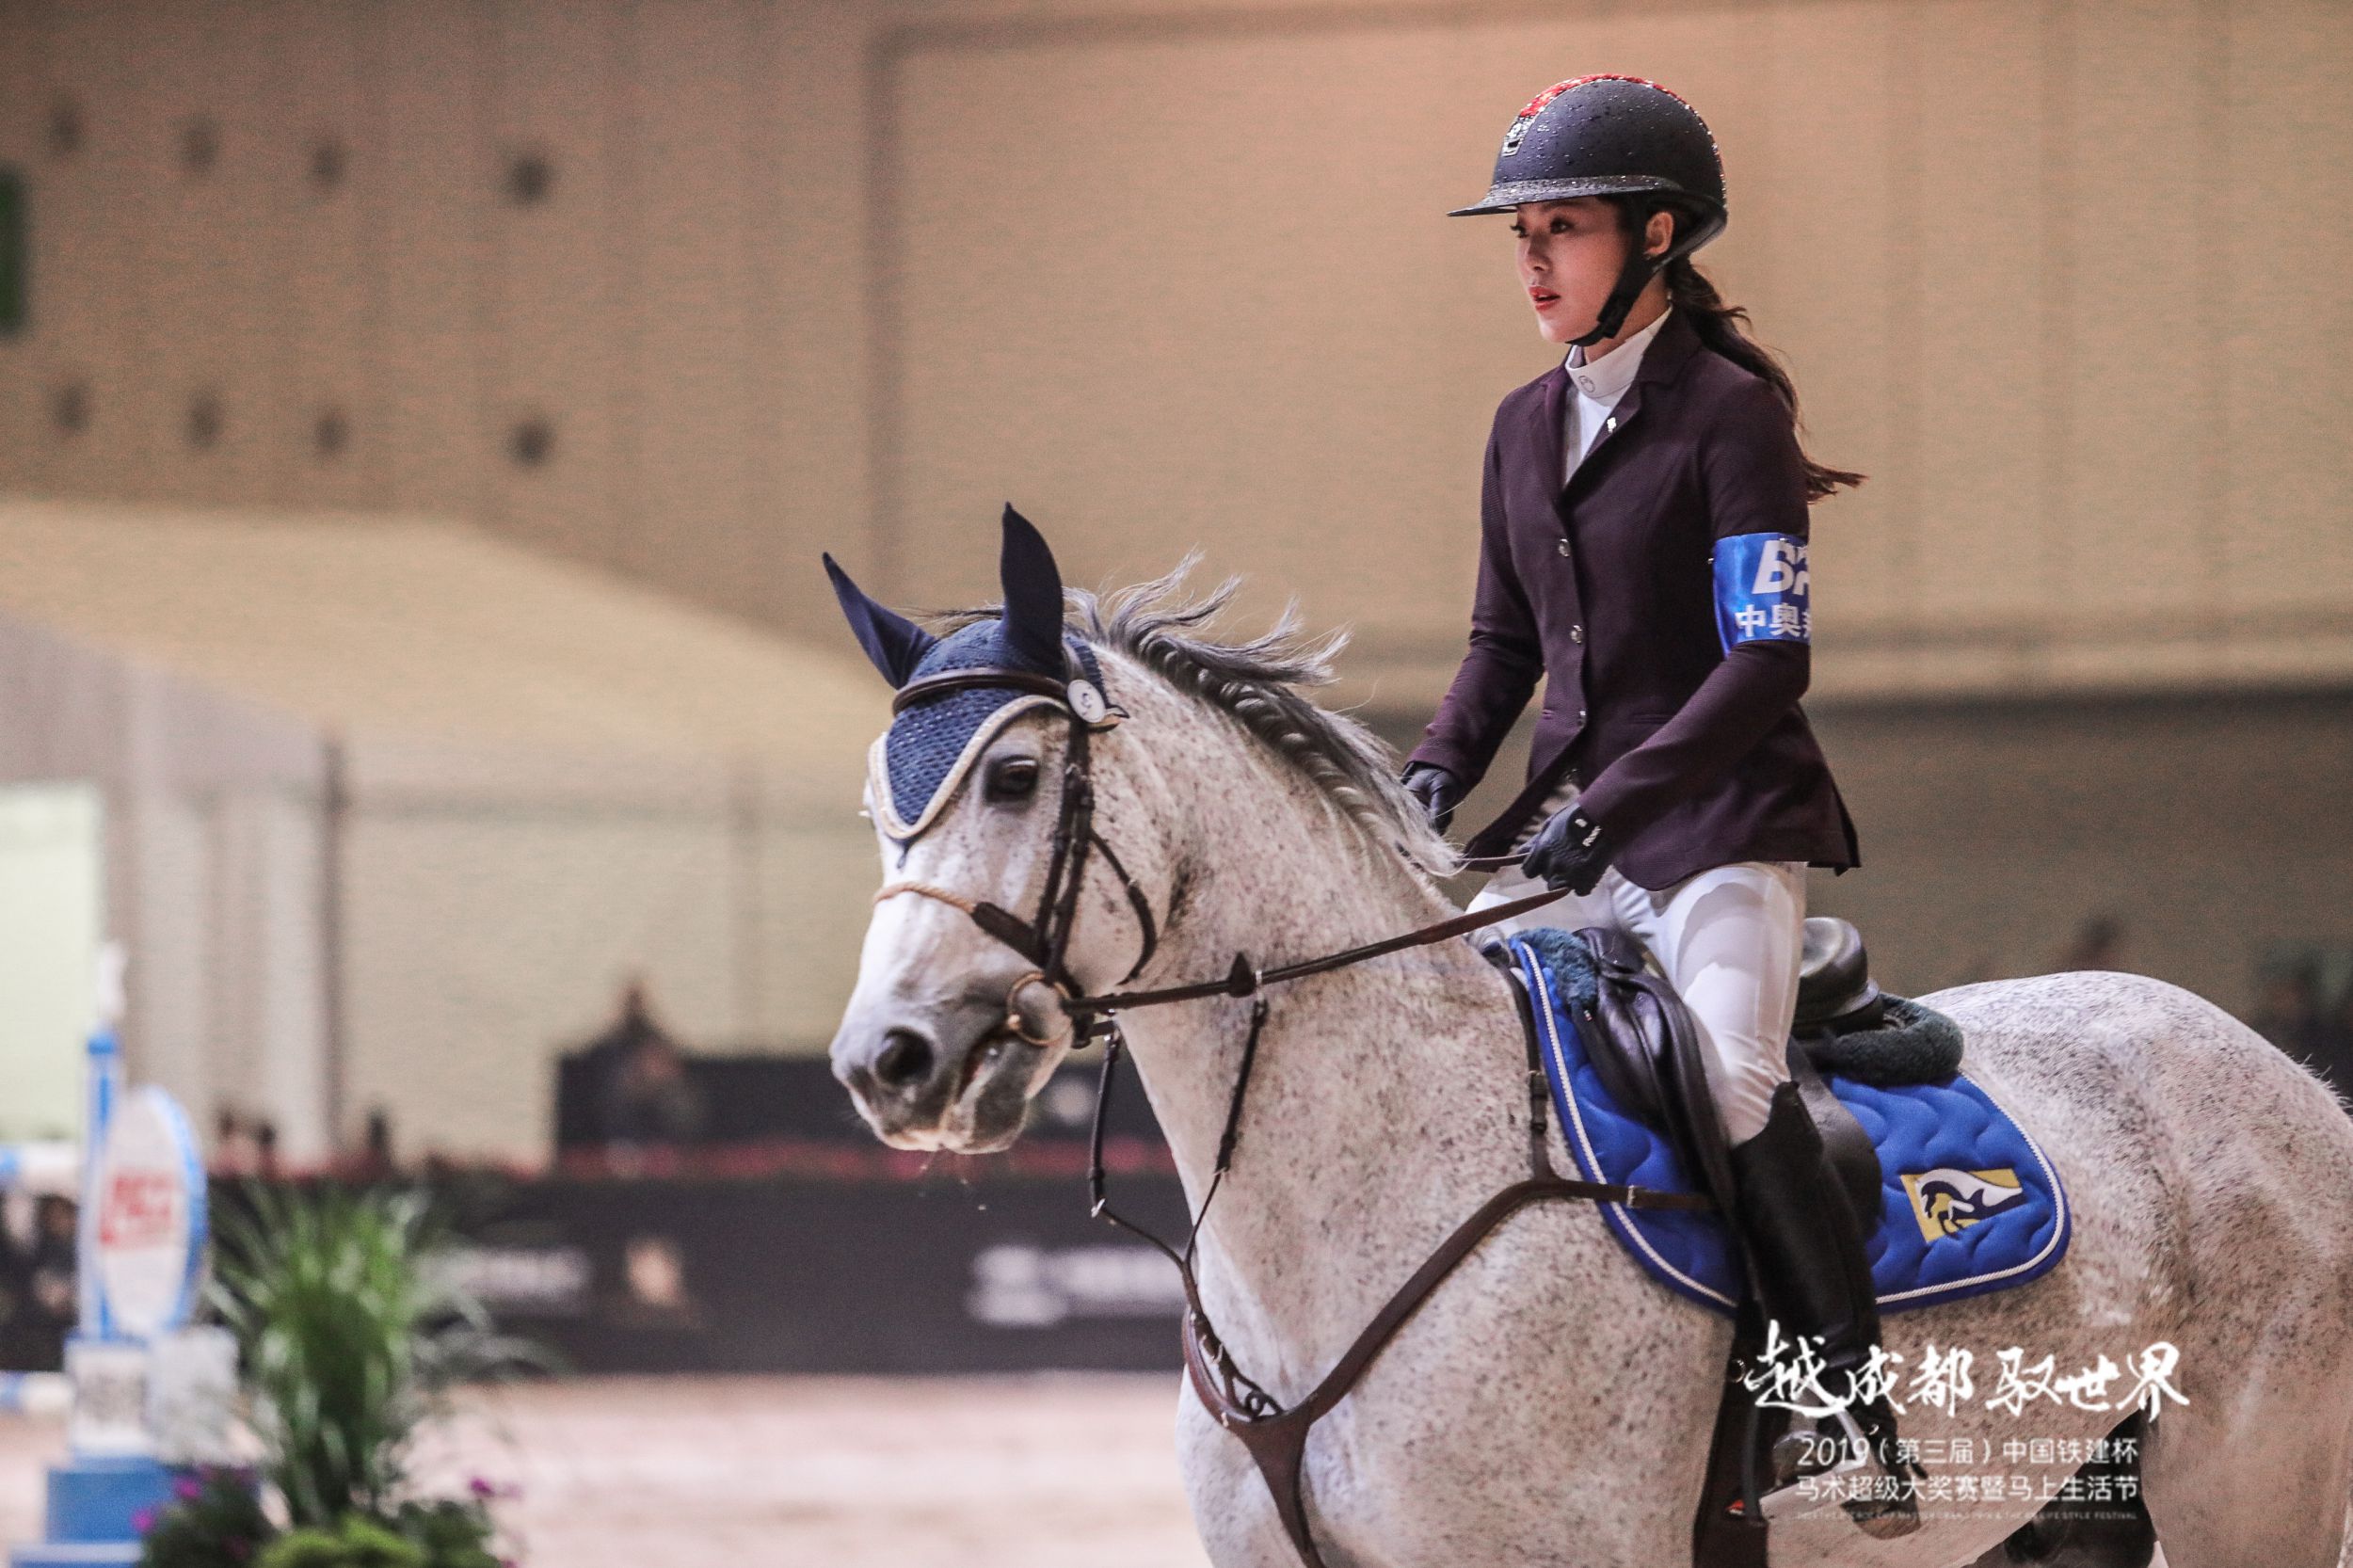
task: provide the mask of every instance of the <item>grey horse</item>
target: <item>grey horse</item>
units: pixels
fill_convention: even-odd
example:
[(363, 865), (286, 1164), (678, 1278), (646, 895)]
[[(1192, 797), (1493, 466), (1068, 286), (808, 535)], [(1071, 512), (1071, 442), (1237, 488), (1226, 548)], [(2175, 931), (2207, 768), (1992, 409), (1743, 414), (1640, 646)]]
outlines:
[[(2150, 1388), (2138, 1486), (2170, 1568), (2337, 1568), (2344, 1559), (2353, 1465), (2353, 1124), (2325, 1083), (2212, 1003), (2162, 981), (2122, 972), (2071, 972), (1960, 986), (1922, 998), (1963, 1026), (1968, 1075), (2024, 1123), (2065, 1178), (2076, 1226), (2066, 1260), (2028, 1286), (1885, 1317), (1884, 1341), (1898, 1374), (1965, 1349), (1975, 1360), (1975, 1399), (1904, 1403), (1906, 1435), (1967, 1463), (1929, 1464), (1920, 1530), (1894, 1541), (1866, 1537), (1833, 1508), (1773, 1526), (1773, 1562), (1885, 1568), (2020, 1560), (2052, 1491), (2130, 1414), (2084, 1387), (1995, 1403), (2001, 1352), (2063, 1372), (2134, 1366), (2154, 1345), (2178, 1352), (2169, 1396)], [(1331, 1568), (1531, 1564), (1657, 1568), (1686, 1561), (1732, 1325), (1643, 1273), (1589, 1203), (1544, 1203), (1507, 1220), (1423, 1306), (1308, 1441), (1304, 1485), (1315, 1540)], [(1241, 952), (1265, 964), (1327, 952), (1448, 917), (1450, 852), (1395, 783), (1392, 752), (1363, 725), (1311, 701), (1345, 635), (1304, 638), (1292, 610), (1257, 639), (1220, 643), (1204, 630), (1238, 585), (1187, 595), (1192, 555), (1165, 576), (1105, 597), (1050, 586), (1127, 718), (1093, 744), (1096, 828), (1158, 916), (1159, 940), (1136, 987), (1216, 977)], [(1525, 1060), (1508, 979), (1462, 938), (1274, 986), (1237, 1157), (1200, 1243), (1202, 1298), (1241, 1368), (1286, 1402), (1311, 1387), (1391, 1292), (1466, 1213), (1524, 1173)], [(886, 876), (950, 893), (878, 901), (831, 1058), (875, 1133), (898, 1148), (986, 1151), (1006, 1147), (1073, 1040), (1055, 991), (1022, 980), (1030, 963), (952, 906), (954, 897), (1026, 909), (1044, 880), (1066, 721), (1043, 704), (999, 726), (920, 838), (882, 844)], [(1223, 996), (1127, 1014), (1122, 1027), (1192, 1203), (1202, 1201), (1235, 1077), (1249, 1002)], [(1175, 1448), (1204, 1546), (1216, 1568), (1290, 1568), (1297, 1560), (1247, 1453), (1178, 1382)], [(1137, 911), (1097, 856), (1080, 888), (1068, 968), (1086, 993), (1114, 989), (1143, 949)], [(2127, 1559), (2061, 1548), (2039, 1560), (2104, 1564)], [(1575, 1169), (1555, 1125), (1555, 1165)]]

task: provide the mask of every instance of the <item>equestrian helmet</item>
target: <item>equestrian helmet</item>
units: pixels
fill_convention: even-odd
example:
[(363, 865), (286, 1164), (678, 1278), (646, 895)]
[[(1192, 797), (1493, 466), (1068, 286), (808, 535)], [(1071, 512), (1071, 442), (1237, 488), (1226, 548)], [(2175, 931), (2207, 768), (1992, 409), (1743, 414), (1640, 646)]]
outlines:
[[(1586, 346), (1617, 333), (1640, 294), (1655, 275), (1716, 236), (1727, 223), (1724, 179), (1714, 137), (1696, 111), (1676, 93), (1646, 79), (1607, 72), (1570, 79), (1546, 88), (1522, 108), (1503, 136), (1489, 191), (1479, 201), (1449, 213), (1450, 216), (1511, 211), (1522, 202), (1561, 200), (1589, 196), (1623, 198), (1633, 239), (1618, 280), (1591, 330), (1573, 342)], [(1655, 258), (1644, 255), (1642, 242), (1651, 214), (1663, 208), (1675, 213), (1675, 232), (1667, 249)]]
[(1490, 189), (1478, 202), (1449, 212), (1450, 216), (1510, 211), (1521, 202), (1567, 200), (1584, 196), (1639, 196), (1686, 214), (1671, 254), (1685, 254), (1716, 236), (1728, 217), (1721, 161), (1712, 135), (1697, 112), (1681, 96), (1648, 79), (1606, 72), (1558, 82), (1529, 100), (1507, 130), (1497, 159)]

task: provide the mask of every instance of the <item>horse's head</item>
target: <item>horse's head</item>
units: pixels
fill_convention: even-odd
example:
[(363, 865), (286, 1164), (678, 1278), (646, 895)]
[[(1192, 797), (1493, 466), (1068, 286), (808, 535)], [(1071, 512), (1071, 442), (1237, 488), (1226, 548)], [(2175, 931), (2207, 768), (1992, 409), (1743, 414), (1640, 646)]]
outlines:
[(892, 725), (870, 750), (865, 806), (880, 839), (886, 877), (865, 941), (857, 983), (831, 1047), (832, 1066), (879, 1136), (895, 1146), (982, 1151), (1003, 1148), (1018, 1135), (1028, 1102), (1076, 1043), (1063, 994), (1109, 988), (1139, 966), (1148, 949), (1156, 848), (1130, 834), (1114, 862), (1094, 832), (1093, 814), (1119, 786), (1099, 764), (1122, 712), (1109, 703), (1098, 651), (1064, 630), (1061, 573), (1039, 533), (1008, 505), (1003, 520), (1000, 609), (936, 636), (872, 600), (826, 556), (837, 596), (862, 648), (897, 690)]

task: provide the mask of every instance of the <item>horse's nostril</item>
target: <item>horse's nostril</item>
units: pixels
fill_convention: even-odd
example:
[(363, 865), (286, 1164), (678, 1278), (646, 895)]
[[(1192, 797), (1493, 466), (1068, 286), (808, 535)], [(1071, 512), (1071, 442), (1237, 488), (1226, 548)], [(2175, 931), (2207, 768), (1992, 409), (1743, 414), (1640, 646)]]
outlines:
[(892, 1088), (905, 1088), (920, 1083), (929, 1077), (935, 1062), (934, 1047), (922, 1035), (905, 1028), (892, 1028), (886, 1035), (884, 1047), (875, 1059), (874, 1073), (881, 1082)]

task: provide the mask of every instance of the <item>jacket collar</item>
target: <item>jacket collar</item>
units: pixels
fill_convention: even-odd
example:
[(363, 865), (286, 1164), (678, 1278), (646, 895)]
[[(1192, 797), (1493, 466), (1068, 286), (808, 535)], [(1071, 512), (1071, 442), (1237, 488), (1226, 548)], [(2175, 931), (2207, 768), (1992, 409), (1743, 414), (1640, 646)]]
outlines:
[[(1577, 472), (1580, 476), (1593, 466), (1596, 453), (1640, 411), (1646, 388), (1670, 384), (1679, 377), (1694, 354), (1704, 346), (1686, 309), (1671, 310), (1644, 353), (1634, 380), (1613, 408), (1608, 423), (1589, 448)], [(1542, 395), (1530, 401), (1533, 449), (1545, 467), (1539, 471), (1558, 476), (1564, 461), (1563, 405), (1570, 382), (1564, 365), (1557, 362), (1538, 382)]]

